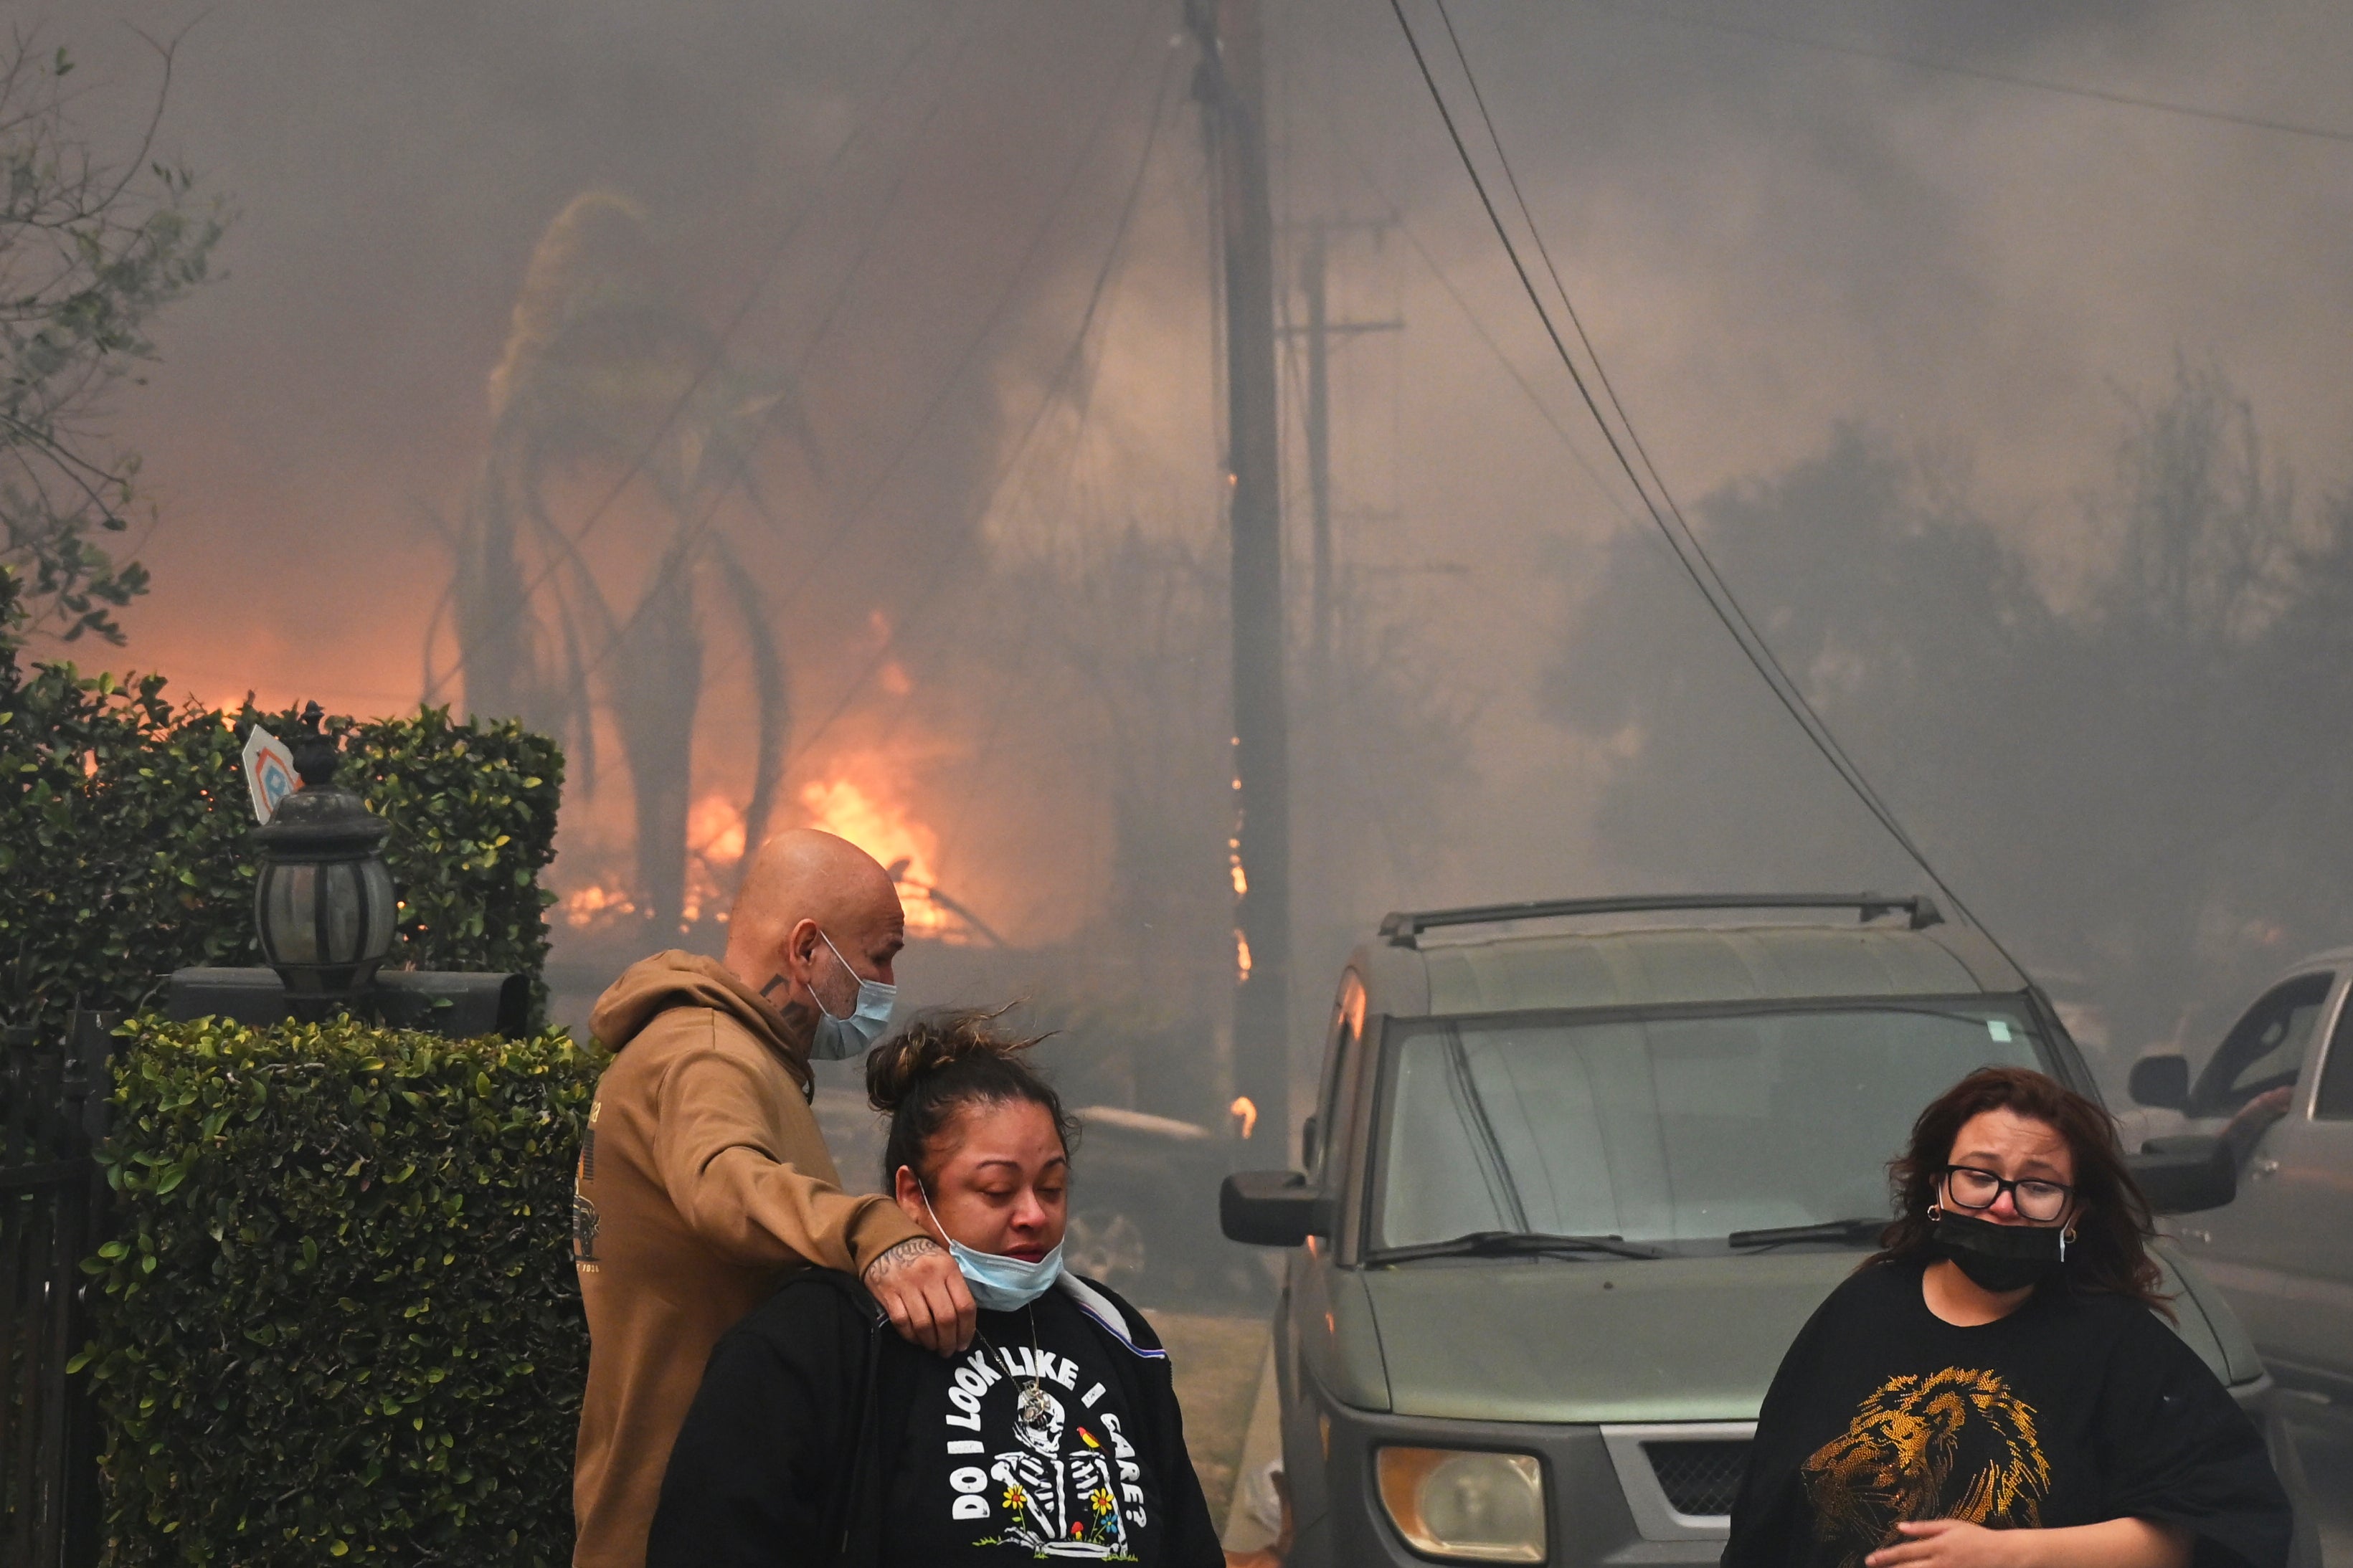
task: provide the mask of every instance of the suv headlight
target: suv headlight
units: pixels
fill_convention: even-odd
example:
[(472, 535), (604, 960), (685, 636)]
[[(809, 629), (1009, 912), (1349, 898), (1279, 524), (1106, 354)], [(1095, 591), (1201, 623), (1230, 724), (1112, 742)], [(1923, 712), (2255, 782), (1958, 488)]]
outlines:
[(1388, 1447), (1377, 1449), (1376, 1459), (1379, 1494), (1391, 1521), (1415, 1551), (1435, 1558), (1498, 1563), (1540, 1563), (1545, 1560), (1546, 1539), (1544, 1488), (1540, 1462), (1531, 1455), (1498, 1452)]

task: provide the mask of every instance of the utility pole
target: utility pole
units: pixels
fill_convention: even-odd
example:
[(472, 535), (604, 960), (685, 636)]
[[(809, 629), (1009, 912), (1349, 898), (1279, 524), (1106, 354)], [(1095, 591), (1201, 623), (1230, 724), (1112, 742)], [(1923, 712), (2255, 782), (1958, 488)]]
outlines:
[(1311, 699), (1319, 705), (1329, 702), (1328, 674), (1335, 610), (1334, 576), (1335, 569), (1331, 470), (1329, 365), (1332, 338), (1402, 330), (1402, 321), (1330, 321), (1327, 305), (1328, 235), (1333, 227), (1367, 227), (1377, 237), (1387, 225), (1377, 221), (1363, 224), (1316, 222), (1309, 225), (1300, 267), (1300, 286), (1305, 307), (1306, 321), (1285, 329), (1288, 334), (1304, 338), (1307, 354), (1304, 428), (1312, 514), (1309, 681)]
[(1289, 1157), (1290, 831), (1282, 540), (1274, 313), (1273, 236), (1265, 132), (1262, 46), (1257, 0), (1186, 0), (1186, 19), (1202, 51), (1194, 86), (1208, 132), (1222, 259), (1229, 410), (1227, 434), (1231, 563), (1233, 824), (1229, 844), (1235, 896), (1234, 1071), (1237, 1089), (1254, 1106), (1256, 1134)]
[(1314, 700), (1321, 705), (1328, 700), (1328, 670), (1333, 608), (1333, 556), (1330, 460), (1326, 233), (1321, 223), (1312, 226), (1301, 268), (1307, 319), (1308, 378), (1305, 421), (1312, 513), (1310, 664)]

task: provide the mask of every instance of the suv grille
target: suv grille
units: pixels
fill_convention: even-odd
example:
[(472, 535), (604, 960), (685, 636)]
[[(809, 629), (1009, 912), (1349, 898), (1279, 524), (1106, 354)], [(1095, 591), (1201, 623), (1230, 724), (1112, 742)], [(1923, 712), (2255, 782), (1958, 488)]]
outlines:
[(1746, 1440), (1650, 1441), (1641, 1445), (1668, 1502), (1676, 1512), (1688, 1516), (1723, 1516), (1730, 1513), (1739, 1486), (1749, 1445)]

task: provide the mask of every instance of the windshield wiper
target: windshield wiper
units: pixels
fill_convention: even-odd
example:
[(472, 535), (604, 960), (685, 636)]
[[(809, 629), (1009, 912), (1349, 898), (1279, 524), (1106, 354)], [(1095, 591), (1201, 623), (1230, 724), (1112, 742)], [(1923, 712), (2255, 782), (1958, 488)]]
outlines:
[(1735, 1231), (1727, 1238), (1728, 1247), (1737, 1249), (1768, 1247), (1789, 1243), (1819, 1241), (1874, 1245), (1890, 1222), (1884, 1218), (1851, 1218), (1798, 1226)]
[(1614, 1236), (1569, 1236), (1513, 1230), (1482, 1230), (1444, 1240), (1386, 1248), (1371, 1256), (1366, 1261), (1384, 1264), (1444, 1257), (1493, 1257), (1549, 1255), (1602, 1255), (1638, 1259), (1652, 1259), (1663, 1256), (1660, 1249), (1629, 1242)]

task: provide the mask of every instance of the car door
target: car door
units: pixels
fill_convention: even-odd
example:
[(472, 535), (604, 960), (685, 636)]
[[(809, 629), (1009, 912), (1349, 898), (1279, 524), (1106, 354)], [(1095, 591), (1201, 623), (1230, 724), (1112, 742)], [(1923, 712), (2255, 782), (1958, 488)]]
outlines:
[(2293, 976), (2266, 991), (2234, 1024), (2192, 1088), (2189, 1110), (2197, 1118), (2223, 1120), (2225, 1138), (2243, 1145), (2238, 1196), (2227, 1207), (2190, 1217), (2177, 1229), (2203, 1269), (2222, 1290), (2265, 1355), (2286, 1355), (2306, 1338), (2295, 1282), (2303, 1270), (2298, 1258), (2314, 1251), (2303, 1239), (2309, 1183), (2283, 1181), (2283, 1152), (2308, 1121), (2313, 1082), (2306, 1068), (2316, 1033), (2333, 1012), (2338, 988), (2334, 973), (2316, 969)]
[(2285, 1276), (2274, 1343), (2262, 1346), (2285, 1378), (2318, 1373), (2326, 1388), (2340, 1395), (2353, 1391), (2353, 1005), (2339, 1004), (2335, 1023), (2289, 1115), (2271, 1129), (2255, 1150), (2248, 1185), (2267, 1191), (2280, 1215), (2279, 1272)]
[[(1337, 1322), (1334, 1275), (1340, 1235), (1312, 1238), (1289, 1259), (1276, 1349), (1282, 1412), (1286, 1475), (1298, 1525), (1310, 1547), (1308, 1560), (1331, 1503), (1324, 1468), (1324, 1429), (1316, 1386), (1328, 1391), (1335, 1385)], [(1362, 1070), (1361, 1044), (1367, 996), (1360, 977), (1352, 969), (1344, 974), (1330, 1024), (1317, 1103), (1303, 1160), (1308, 1183), (1337, 1197), (1349, 1190), (1356, 1140), (1354, 1107)]]

